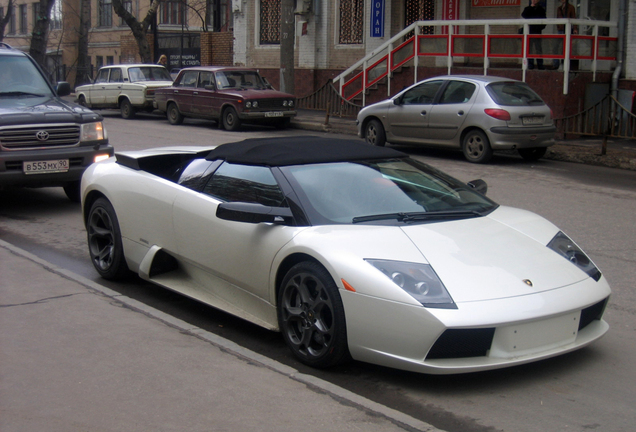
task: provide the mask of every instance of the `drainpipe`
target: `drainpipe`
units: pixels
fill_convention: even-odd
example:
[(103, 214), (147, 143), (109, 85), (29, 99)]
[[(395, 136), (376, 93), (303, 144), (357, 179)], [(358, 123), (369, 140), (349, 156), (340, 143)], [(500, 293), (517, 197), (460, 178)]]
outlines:
[(619, 5), (618, 26), (617, 33), (618, 37), (617, 56), (617, 64), (612, 77), (611, 86), (611, 92), (612, 96), (617, 97), (618, 93), (618, 82), (623, 69), (624, 49), (625, 22), (626, 18), (626, 4), (627, 0), (619, 0)]

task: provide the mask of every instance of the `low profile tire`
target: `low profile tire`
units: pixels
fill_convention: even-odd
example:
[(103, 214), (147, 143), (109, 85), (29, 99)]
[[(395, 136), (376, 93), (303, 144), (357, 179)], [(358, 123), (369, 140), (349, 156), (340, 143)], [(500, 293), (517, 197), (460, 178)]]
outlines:
[(487, 136), (481, 130), (470, 130), (465, 136), (463, 140), (462, 149), (465, 157), (469, 162), (476, 163), (487, 163), (492, 158), (493, 152)]
[(384, 128), (382, 124), (379, 120), (374, 119), (368, 122), (365, 128), (365, 132), (364, 134), (365, 140), (368, 144), (376, 146), (385, 146), (386, 142), (386, 136)]
[(535, 147), (537, 148), (532, 148), (518, 149), (518, 152), (524, 160), (532, 161), (536, 161), (540, 159), (545, 155), (547, 151), (547, 147)]
[(73, 202), (78, 203), (81, 201), (81, 186), (80, 181), (75, 181), (65, 184), (63, 187), (63, 189), (68, 198)]
[(241, 127), (241, 122), (236, 111), (233, 107), (227, 107), (223, 112), (222, 117), (222, 121), (224, 129), (230, 131), (236, 131)]
[(89, 252), (91, 260), (95, 268), (101, 277), (110, 280), (118, 280), (123, 278), (129, 274), (129, 272), (124, 255), (120, 228), (116, 214), (110, 202), (104, 198), (99, 198), (92, 205), (88, 215), (87, 224), (87, 233)]
[(135, 109), (132, 105), (128, 99), (123, 99), (120, 105), (120, 109), (122, 118), (127, 119), (133, 119), (135, 116)]
[(179, 125), (183, 123), (184, 119), (184, 117), (180, 112), (178, 108), (176, 103), (170, 103), (167, 110), (167, 117), (169, 121), (170, 124), (175, 125)]
[(327, 367), (342, 363), (350, 359), (347, 343), (346, 327), (344, 309), (337, 287), (326, 269), (314, 262), (302, 262), (293, 266), (284, 278), (278, 294), (278, 317), (280, 329), (286, 343), (296, 357), (302, 362), (313, 367)]

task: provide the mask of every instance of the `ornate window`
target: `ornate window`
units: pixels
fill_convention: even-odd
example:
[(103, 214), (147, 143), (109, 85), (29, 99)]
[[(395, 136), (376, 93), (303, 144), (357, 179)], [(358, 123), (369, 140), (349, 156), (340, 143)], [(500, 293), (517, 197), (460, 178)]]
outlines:
[(340, 14), (339, 21), (340, 25), (339, 36), (339, 44), (363, 44), (363, 32), (364, 0), (340, 0)]
[(281, 0), (260, 0), (260, 44), (280, 44), (281, 5)]

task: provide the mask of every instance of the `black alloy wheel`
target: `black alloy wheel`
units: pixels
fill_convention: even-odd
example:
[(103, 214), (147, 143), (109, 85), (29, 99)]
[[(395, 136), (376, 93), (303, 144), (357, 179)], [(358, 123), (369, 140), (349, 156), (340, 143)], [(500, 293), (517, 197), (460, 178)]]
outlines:
[(306, 261), (293, 266), (283, 280), (278, 295), (278, 315), (279, 325), (285, 341), (297, 358), (302, 362), (313, 367), (327, 367), (342, 363), (350, 359), (347, 343), (346, 327), (344, 309), (337, 287), (326, 269), (317, 263)]
[(87, 221), (87, 233), (89, 252), (92, 263), (99, 274), (105, 279), (114, 280), (122, 279), (129, 274), (129, 272), (124, 255), (120, 228), (116, 214), (112, 205), (106, 198), (99, 198), (92, 204)]

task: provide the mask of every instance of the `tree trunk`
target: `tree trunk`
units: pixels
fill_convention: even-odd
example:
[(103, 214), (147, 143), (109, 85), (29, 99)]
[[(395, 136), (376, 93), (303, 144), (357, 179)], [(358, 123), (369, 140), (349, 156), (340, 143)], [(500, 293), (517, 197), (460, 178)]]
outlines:
[(46, 70), (46, 55), (48, 40), (48, 34), (50, 22), (50, 14), (56, 0), (39, 0), (41, 15), (38, 16), (33, 29), (32, 33), (30, 49), (29, 53), (40, 66)]
[(75, 86), (77, 86), (89, 83), (92, 78), (90, 67), (90, 58), (88, 54), (89, 37), (91, 10), (91, 0), (81, 0), (80, 9), (80, 18), (78, 44), (78, 53), (77, 70)]

